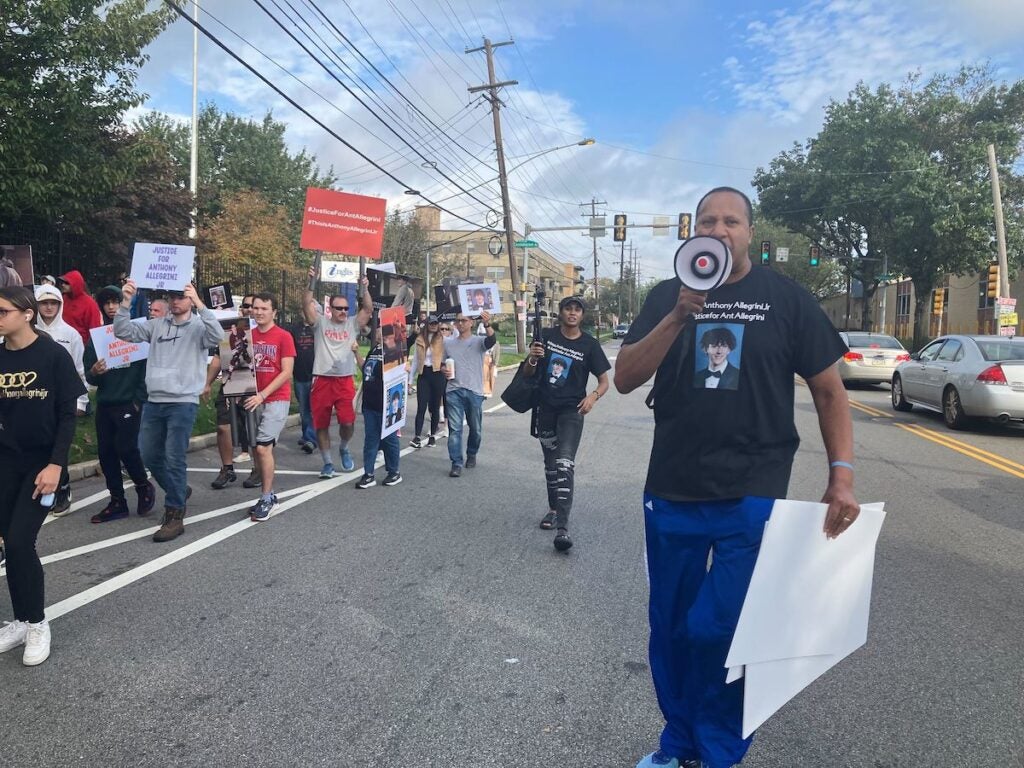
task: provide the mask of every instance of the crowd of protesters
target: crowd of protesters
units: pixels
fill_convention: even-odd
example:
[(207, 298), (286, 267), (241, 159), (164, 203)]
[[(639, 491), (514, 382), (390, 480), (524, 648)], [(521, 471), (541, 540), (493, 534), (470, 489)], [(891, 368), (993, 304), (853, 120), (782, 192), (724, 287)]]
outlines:
[[(213, 398), (221, 466), (210, 487), (221, 491), (238, 480), (234, 464), (251, 461), (251, 471), (241, 485), (260, 493), (247, 513), (253, 522), (267, 521), (276, 503), (274, 449), (287, 421), (294, 388), (301, 424), (297, 444), (305, 454), (319, 453), (321, 479), (336, 477), (330, 430), (332, 416), (338, 424), (338, 460), (344, 473), (357, 469), (349, 446), (355, 431), (357, 398), (361, 403), (364, 431), (361, 472), (354, 487), (363, 490), (377, 485), (374, 467), (383, 452), (386, 487), (403, 482), (399, 468), (401, 431), (382, 432), (404, 418), (404, 402), (385, 399), (384, 366), (389, 360), (365, 277), (361, 282), (359, 306), (354, 313), (346, 295), (332, 295), (323, 308), (307, 290), (297, 322), (279, 327), (277, 298), (271, 293), (247, 294), (229, 319), (207, 307), (193, 285), (157, 294), (140, 290), (127, 275), (91, 296), (79, 271), (41, 277), (35, 289), (13, 285), (0, 289), (0, 471), (0, 537), (16, 619), (0, 630), (0, 653), (24, 645), (24, 664), (41, 664), (49, 655), (50, 631), (43, 614), (43, 573), (34, 543), (46, 515), (62, 516), (72, 510), (68, 462), (77, 418), (94, 415), (99, 466), (110, 498), (90, 520), (98, 525), (130, 517), (133, 511), (125, 490), (134, 489), (134, 514), (145, 517), (157, 507), (159, 489), (163, 491), (163, 515), (152, 541), (165, 543), (183, 535), (191, 490), (186, 456), (202, 398)], [(435, 447), (446, 432), (451, 478), (475, 467), (482, 440), (482, 403), (492, 389), (496, 335), (485, 310), (476, 319), (457, 312), (440, 317), (424, 312), (415, 319), (402, 360), (410, 393), (416, 393), (415, 417), (410, 402), (408, 424), (413, 449)], [(91, 330), (109, 324), (117, 340), (149, 344), (148, 357), (114, 367), (94, 345)], [(227, 393), (227, 381), (237, 367), (253, 371), (256, 392)], [(364, 357), (358, 340), (370, 338), (370, 350)], [(543, 350), (543, 345), (531, 351), (531, 363)], [(95, 389), (93, 409), (87, 388)]]

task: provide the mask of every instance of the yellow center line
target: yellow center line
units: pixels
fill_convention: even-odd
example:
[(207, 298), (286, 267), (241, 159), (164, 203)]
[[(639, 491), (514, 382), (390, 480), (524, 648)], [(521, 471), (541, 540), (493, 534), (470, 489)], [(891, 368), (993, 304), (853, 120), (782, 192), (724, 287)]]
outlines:
[(870, 415), (878, 417), (887, 418), (891, 417), (891, 414), (886, 413), (858, 401), (849, 400), (849, 405)]
[(1004, 464), (1018, 471), (1024, 472), (1024, 465), (1018, 463), (1000, 455), (993, 453), (956, 439), (948, 435), (941, 433), (918, 424), (909, 425), (918, 431), (928, 433), (953, 445), (957, 445), (966, 449), (987, 457)]
[[(1024, 480), (1024, 473), (995, 462), (971, 450), (967, 450), (954, 442), (950, 442), (937, 433), (930, 433), (924, 430), (915, 429), (913, 425), (908, 425), (896, 423), (896, 426), (912, 434), (950, 449)], [(1013, 461), (1007, 463), (1014, 465)], [(999, 459), (1004, 462), (1007, 460)]]

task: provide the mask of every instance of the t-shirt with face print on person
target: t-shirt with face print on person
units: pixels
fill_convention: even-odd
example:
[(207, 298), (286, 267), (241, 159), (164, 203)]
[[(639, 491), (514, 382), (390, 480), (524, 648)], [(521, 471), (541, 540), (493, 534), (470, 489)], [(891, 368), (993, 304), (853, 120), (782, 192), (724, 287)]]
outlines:
[[(750, 496), (785, 498), (799, 437), (794, 422), (794, 373), (806, 379), (822, 372), (846, 352), (846, 346), (814, 298), (793, 280), (756, 265), (739, 281), (723, 285), (709, 293), (703, 311), (688, 322), (669, 349), (657, 372), (654, 387), (655, 433), (645, 491), (672, 501), (726, 499)], [(629, 344), (642, 340), (675, 306), (681, 286), (676, 277), (656, 285), (622, 343)], [(721, 368), (721, 381), (714, 387), (706, 387), (705, 377), (710, 368)], [(731, 365), (722, 367), (721, 352), (721, 341), (727, 349), (734, 338), (735, 346), (725, 358)], [(725, 378), (730, 370), (735, 371), (735, 383)]]
[(364, 411), (368, 410), (383, 413), (384, 392), (383, 373), (383, 365), (384, 359), (382, 346), (378, 343), (368, 354), (363, 364), (362, 371), (362, 407)]
[(573, 409), (586, 397), (589, 375), (599, 376), (609, 370), (611, 366), (599, 342), (586, 332), (576, 339), (567, 339), (558, 328), (543, 330), (542, 337), (545, 343), (545, 357), (537, 363), (541, 368), (542, 383), (540, 387), (540, 403), (550, 410)]

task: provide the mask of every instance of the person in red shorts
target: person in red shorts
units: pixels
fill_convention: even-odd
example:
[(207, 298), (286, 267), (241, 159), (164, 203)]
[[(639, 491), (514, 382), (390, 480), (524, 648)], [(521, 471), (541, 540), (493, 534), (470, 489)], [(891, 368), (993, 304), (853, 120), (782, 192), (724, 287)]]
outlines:
[[(331, 454), (330, 425), (332, 411), (336, 413), (339, 429), (341, 467), (345, 471), (352, 471), (355, 465), (347, 444), (354, 433), (355, 415), (354, 405), (355, 391), (354, 377), (356, 364), (353, 347), (357, 342), (360, 328), (366, 325), (372, 313), (372, 301), (367, 287), (368, 281), (365, 277), (361, 279), (362, 297), (358, 312), (352, 317), (348, 298), (344, 295), (331, 295), (324, 315), (320, 315), (311, 290), (305, 292), (303, 300), (303, 313), (308, 323), (314, 326), (314, 352), (313, 383), (310, 398), (312, 417), (323, 465), (320, 477), (325, 479), (335, 476)], [(316, 277), (315, 268), (310, 269), (310, 278)]]

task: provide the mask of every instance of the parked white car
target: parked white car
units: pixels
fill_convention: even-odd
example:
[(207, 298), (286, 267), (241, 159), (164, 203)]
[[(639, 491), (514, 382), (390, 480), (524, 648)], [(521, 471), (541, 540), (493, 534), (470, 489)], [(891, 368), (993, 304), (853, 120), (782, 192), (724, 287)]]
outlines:
[(891, 396), (893, 409), (907, 412), (915, 405), (941, 411), (947, 425), (955, 430), (966, 427), (972, 418), (987, 418), (1003, 422), (1024, 420), (1024, 339), (995, 336), (947, 335), (933, 341), (896, 368), (891, 381)]
[(886, 334), (852, 331), (843, 331), (839, 334), (850, 350), (839, 360), (838, 367), (843, 384), (860, 383), (875, 384), (889, 383), (897, 366), (902, 362), (910, 359), (909, 353), (895, 337)]

